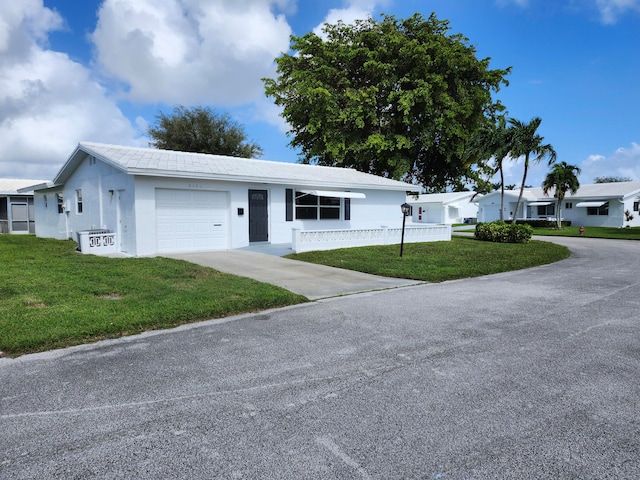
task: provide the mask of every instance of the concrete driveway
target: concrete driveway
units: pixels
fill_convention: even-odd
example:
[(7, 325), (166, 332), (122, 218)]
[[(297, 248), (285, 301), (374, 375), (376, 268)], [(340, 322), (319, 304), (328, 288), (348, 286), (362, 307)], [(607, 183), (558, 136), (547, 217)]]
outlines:
[(640, 243), (577, 238), (553, 240), (571, 246), (573, 257), (555, 264), (517, 272), (326, 299), (303, 305), (201, 324), (0, 362), (0, 478), (23, 479), (41, 478), (304, 479), (640, 479)]
[(417, 281), (378, 276), (283, 258), (278, 255), (269, 254), (246, 250), (230, 250), (173, 254), (164, 255), (171, 258), (184, 260), (225, 272), (243, 276), (282, 287), (295, 293), (301, 294), (312, 300), (323, 298), (412, 285), (422, 283)]

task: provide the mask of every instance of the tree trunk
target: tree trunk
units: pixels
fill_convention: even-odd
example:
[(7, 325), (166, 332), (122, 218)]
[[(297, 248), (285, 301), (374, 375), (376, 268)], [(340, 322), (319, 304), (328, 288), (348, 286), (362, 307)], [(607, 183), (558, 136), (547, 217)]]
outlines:
[(516, 224), (517, 217), (521, 202), (525, 185), (528, 170), (529, 158), (528, 152), (525, 156), (524, 171), (523, 178), (518, 199), (516, 205), (512, 222), (512, 224)]
[(557, 213), (556, 211), (557, 217), (557, 228), (560, 229), (561, 229), (561, 208), (562, 198), (558, 198), (557, 201)]
[(500, 215), (500, 220), (504, 222), (504, 174), (502, 166), (502, 163), (500, 163), (499, 167), (501, 183), (501, 194)]

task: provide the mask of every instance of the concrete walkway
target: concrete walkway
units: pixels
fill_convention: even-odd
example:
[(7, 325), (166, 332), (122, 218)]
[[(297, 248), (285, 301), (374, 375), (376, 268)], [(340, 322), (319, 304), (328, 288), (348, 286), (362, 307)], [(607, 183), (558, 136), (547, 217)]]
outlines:
[(183, 260), (224, 272), (251, 278), (282, 287), (288, 290), (305, 296), (311, 300), (385, 289), (415, 285), (423, 282), (405, 279), (389, 278), (283, 258), (279, 256), (281, 249), (277, 249), (271, 254), (242, 249), (238, 250), (165, 254), (166, 257)]

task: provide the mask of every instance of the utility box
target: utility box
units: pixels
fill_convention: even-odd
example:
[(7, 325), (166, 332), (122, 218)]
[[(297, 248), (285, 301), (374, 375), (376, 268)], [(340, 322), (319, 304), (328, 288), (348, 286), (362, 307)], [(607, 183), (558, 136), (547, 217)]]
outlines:
[(87, 230), (77, 232), (78, 236), (78, 241), (81, 253), (88, 254), (102, 255), (116, 252), (116, 244), (115, 233), (108, 231), (110, 230), (100, 229), (98, 230)]

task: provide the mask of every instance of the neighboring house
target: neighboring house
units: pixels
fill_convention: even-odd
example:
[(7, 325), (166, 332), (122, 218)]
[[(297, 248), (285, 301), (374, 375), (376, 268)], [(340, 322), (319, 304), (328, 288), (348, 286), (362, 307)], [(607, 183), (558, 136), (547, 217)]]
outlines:
[(20, 190), (45, 181), (39, 180), (11, 179), (0, 179), (0, 233), (19, 234), (35, 234), (33, 190), (19, 191)]
[[(616, 182), (581, 185), (576, 194), (565, 196), (561, 210), (563, 220), (571, 221), (572, 225), (611, 227), (640, 226), (640, 214), (639, 210), (640, 194), (640, 182)], [(553, 197), (553, 190), (546, 197), (543, 193), (542, 188), (528, 188), (524, 190), (522, 205), (516, 218), (537, 219), (556, 219), (557, 199)], [(482, 222), (489, 222), (500, 218), (500, 190), (486, 195), (479, 200), (478, 220)], [(507, 190), (504, 197), (504, 220), (512, 219), (520, 190)], [(634, 217), (630, 222), (626, 220), (625, 210)]]
[[(36, 235), (43, 237), (80, 240), (92, 230), (112, 232), (108, 241), (113, 250), (137, 257), (162, 253), (243, 248), (255, 242), (295, 243), (295, 231), (313, 231), (395, 228), (402, 225), (401, 206), (414, 185), (343, 168), (328, 167), (91, 143), (80, 143), (50, 184), (35, 186)], [(341, 243), (342, 239), (332, 243), (332, 248)], [(384, 229), (385, 241), (390, 232)], [(348, 246), (355, 243), (347, 238)]]
[(442, 224), (465, 223), (475, 223), (477, 218), (478, 206), (477, 201), (482, 197), (474, 192), (465, 191), (467, 192), (457, 192), (447, 193), (411, 195), (407, 195), (407, 201), (412, 207), (412, 221), (415, 223), (431, 223)]

